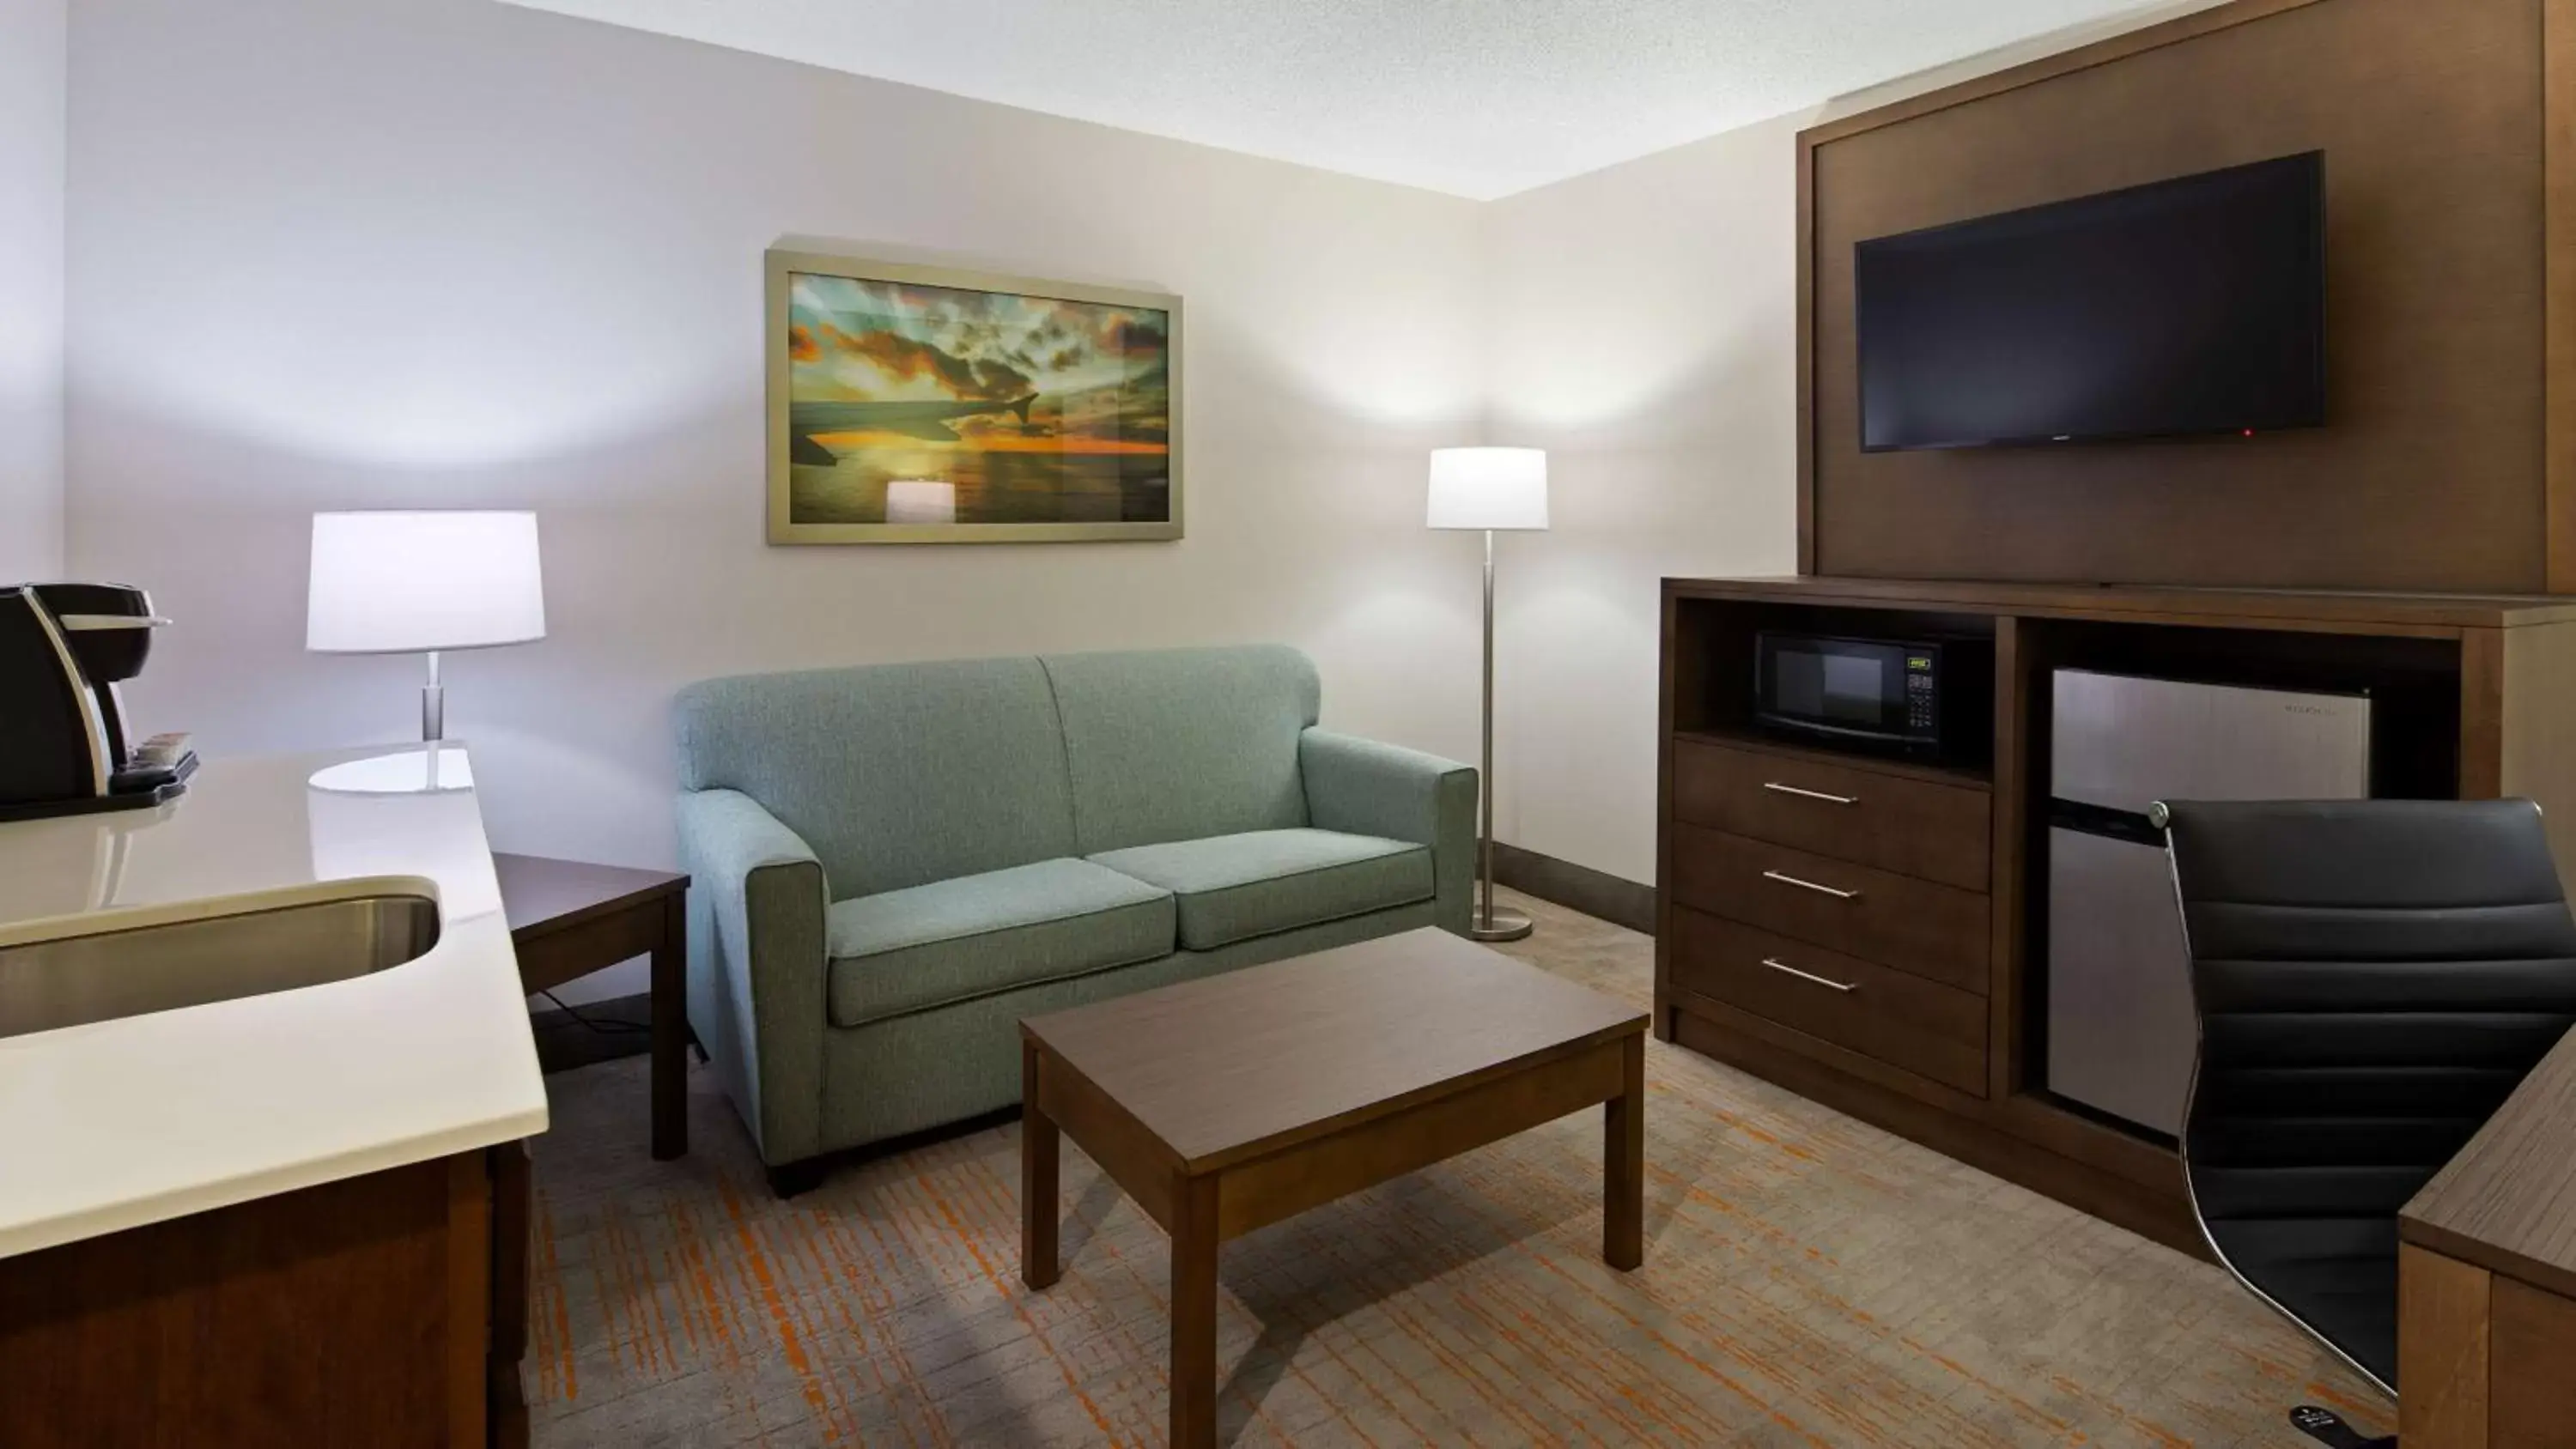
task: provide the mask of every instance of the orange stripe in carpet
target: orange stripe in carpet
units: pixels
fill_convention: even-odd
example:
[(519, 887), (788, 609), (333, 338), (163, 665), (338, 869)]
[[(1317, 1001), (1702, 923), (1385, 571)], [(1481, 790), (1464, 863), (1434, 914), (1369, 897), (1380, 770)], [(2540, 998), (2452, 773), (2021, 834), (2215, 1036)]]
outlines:
[(647, 1282), (645, 1301), (649, 1310), (651, 1341), (659, 1358), (675, 1375), (681, 1371), (682, 1361), (673, 1321), (675, 1306), (666, 1305), (662, 1284), (667, 1280), (660, 1270), (667, 1265), (667, 1258), (647, 1246), (639, 1251), (639, 1261)]
[[(1616, 1416), (1613, 1404), (1593, 1392), (1583, 1379), (1566, 1371), (1563, 1357), (1544, 1360), (1555, 1371), (1545, 1376), (1570, 1394)], [(1453, 1255), (1447, 1244), (1424, 1235), (1418, 1223), (1407, 1215), (1398, 1219), (1414, 1228), (1405, 1246), (1408, 1256)], [(1466, 1293), (1453, 1292), (1448, 1300), (1459, 1311), (1491, 1325), (1508, 1339), (1513, 1337), (1509, 1330)], [(1522, 1291), (1522, 1285), (1507, 1277), (1491, 1285), (1479, 1285), (1479, 1295), (1508, 1302)], [(1498, 1370), (1509, 1372), (1517, 1382), (1528, 1384), (1536, 1382), (1527, 1376), (1497, 1363)], [(1524, 1322), (1536, 1323), (1534, 1316), (1522, 1312)], [(1517, 1245), (1525, 1252), (1535, 1251), (1526, 1242)], [(1592, 1442), (1604, 1442), (1595, 1431)], [(1472, 1200), (1482, 1203), (1488, 1201), (1481, 1195)]]
[(1985, 1379), (1952, 1359), (1928, 1349), (1910, 1337), (1900, 1337), (1901, 1344), (1998, 1399), (2011, 1409), (2063, 1434), (2074, 1434), (2079, 1442), (2082, 1438), (2069, 1422), (2049, 1413), (2002, 1386)]
[[(833, 1258), (833, 1277), (850, 1291), (833, 1293), (832, 1301), (852, 1339), (864, 1347), (875, 1342), (868, 1325), (851, 1307), (854, 1299), (862, 1310), (892, 1306), (886, 1295), (869, 1290), (876, 1282), (874, 1275), (864, 1271), (843, 1224), (831, 1217), (817, 1215), (818, 1236)], [(927, 1399), (927, 1393), (912, 1375), (908, 1356), (903, 1353), (900, 1342), (889, 1335), (883, 1347), (894, 1361), (896, 1376), (890, 1379), (876, 1352), (863, 1357), (881, 1397), (900, 1385), (912, 1390), (912, 1398)], [(894, 1420), (907, 1446), (917, 1446), (920, 1442), (910, 1417), (897, 1412)], [(894, 1399), (898, 1407), (905, 1401)]]
[[(1317, 1316), (1291, 1309), (1285, 1317), (1303, 1345), (1313, 1345), (1350, 1376), (1352, 1383), (1372, 1397), (1403, 1426), (1417, 1443), (1430, 1443), (1433, 1439), (1404, 1412), (1402, 1408), (1335, 1346), (1332, 1339), (1342, 1326), (1331, 1318)], [(1376, 1441), (1362, 1432), (1337, 1403), (1326, 1400), (1360, 1438), (1374, 1445)]]
[[(1110, 1259), (1138, 1289), (1141, 1295), (1158, 1305), (1168, 1321), (1169, 1296), (1157, 1294), (1149, 1280), (1137, 1270), (1102, 1231), (1102, 1225), (1080, 1217), (1078, 1213), (1074, 1217), (1089, 1229), (1087, 1247), (1107, 1252)], [(1017, 1190), (1004, 1184), (999, 1173), (988, 1161), (977, 1164), (976, 1180), (985, 1185), (985, 1198), (1003, 1210), (1002, 1216), (1017, 1225)], [(1122, 1324), (1116, 1328), (1135, 1362), (1150, 1363), (1160, 1357), (1168, 1364), (1168, 1344), (1157, 1346), (1144, 1344)], [(1287, 1438), (1258, 1402), (1238, 1392), (1237, 1401), (1245, 1403), (1254, 1418), (1259, 1419), (1283, 1439)]]
[(2062, 1376), (2052, 1376), (2050, 1382), (2063, 1392), (2075, 1397), (2099, 1404), (2126, 1425), (2169, 1449), (2194, 1449), (2193, 1442), (2104, 1400), (2088, 1389)]
[(562, 1397), (568, 1400), (578, 1399), (579, 1392), (568, 1306), (565, 1297), (550, 1207), (541, 1192), (538, 1196), (538, 1214), (545, 1272), (554, 1283), (552, 1317), (560, 1352), (557, 1366), (562, 1384)]
[[(1487, 1390), (1491, 1387), (1465, 1366), (1458, 1356), (1423, 1331), (1414, 1316), (1399, 1307), (1407, 1286), (1399, 1281), (1374, 1295), (1375, 1308), (1454, 1374), (1470, 1380), (1479, 1397), (1489, 1406), (1502, 1408), (1526, 1424), (1527, 1417)], [(1360, 1346), (1368, 1348), (1372, 1356), (1414, 1390), (1427, 1408), (1450, 1418), (1445, 1407), (1421, 1392), (1403, 1371), (1364, 1341)], [(1472, 1432), (1461, 1427), (1456, 1431), (1457, 1441), (1472, 1445), (1481, 1443)], [(1387, 1275), (1380, 1273), (1375, 1280), (1385, 1284)], [(1352, 1281), (1364, 1280), (1355, 1272)]]
[(2313, 1380), (2304, 1386), (2307, 1393), (2338, 1409), (2354, 1415), (2377, 1420), (2389, 1412), (2387, 1404), (2366, 1401), (2323, 1382)]
[(707, 1240), (698, 1230), (695, 1213), (684, 1207), (675, 1210), (672, 1221), (675, 1234), (681, 1238), (690, 1283), (695, 1289), (699, 1317), (703, 1318), (726, 1367), (739, 1368), (742, 1362), (731, 1298), (719, 1285)]
[(765, 1253), (744, 1217), (741, 1201), (730, 1182), (720, 1178), (717, 1185), (721, 1203), (734, 1225), (745, 1264), (759, 1288), (787, 1364), (799, 1379), (801, 1392), (809, 1408), (821, 1415), (826, 1405), (800, 1338), (784, 1306)]
[[(1913, 1337), (1894, 1333), (1893, 1342), (1994, 1395), (2011, 1411), (2034, 1420), (2062, 1434), (2072, 1431), (2070, 1425), (1969, 1371), (1965, 1366), (1928, 1349)], [(1870, 1329), (1879, 1343), (1891, 1342), (1891, 1331), (1882, 1327), (1874, 1317), (1839, 1295), (1816, 1284), (1793, 1282), (1774, 1269), (1771, 1276), (1825, 1307), (1830, 1307), (1854, 1325)], [(1930, 1405), (1891, 1399), (1891, 1412), (1918, 1420), (1927, 1415), (1955, 1415), (1945, 1399), (1935, 1396)], [(1803, 1333), (1806, 1326), (1794, 1319), (1788, 1320), (1794, 1329)], [(1828, 1343), (1824, 1351), (1831, 1355), (1839, 1351)]]
[(607, 1328), (612, 1363), (622, 1357), (625, 1349), (632, 1348), (638, 1374), (650, 1374), (653, 1364), (641, 1325), (642, 1314), (638, 1302), (637, 1273), (630, 1271), (629, 1257), (632, 1237), (625, 1227), (622, 1214), (610, 1213), (603, 1219), (602, 1252), (594, 1258), (594, 1289)]
[(1770, 1402), (1733, 1377), (1691, 1353), (1662, 1332), (1622, 1308), (1551, 1261), (1542, 1257), (1537, 1259), (1541, 1267), (1594, 1298), (1684, 1364), (1711, 1380), (1759, 1411), (1777, 1425), (1793, 1433), (1817, 1449), (1836, 1448), (1773, 1406)]
[[(857, 1434), (857, 1419), (849, 1388), (829, 1362), (816, 1365), (814, 1385), (823, 1402), (817, 1416), (828, 1443), (839, 1443)], [(772, 1205), (758, 1227), (765, 1242), (773, 1242), (770, 1250), (775, 1273), (785, 1282), (793, 1284), (802, 1280), (797, 1259), (801, 1254), (812, 1267), (810, 1238), (782, 1231), (780, 1219), (811, 1215)], [(800, 1293), (784, 1302), (785, 1313), (804, 1343), (822, 1344), (830, 1338), (830, 1324), (817, 1317), (829, 1307), (810, 1293)], [(785, 1247), (777, 1246), (773, 1239), (785, 1238)]]
[(1029, 1313), (1021, 1293), (1005, 1282), (1004, 1275), (996, 1269), (966, 1229), (955, 1210), (926, 1178), (917, 1183), (947, 1221), (958, 1239), (996, 1289), (1012, 1304), (1016, 1315), (1049, 1354), (1066, 1386), (1104, 1436), (1116, 1443), (1110, 1422), (1063, 1361)]
[[(1545, 1317), (1514, 1301), (1522, 1295), (1508, 1289), (1485, 1296), (1507, 1305), (1518, 1330), (1466, 1294), (1456, 1295), (1452, 1301), (1460, 1311), (1487, 1323), (1505, 1342), (1559, 1371), (1548, 1376), (1577, 1399), (1598, 1409), (1623, 1432), (1623, 1443), (1640, 1442), (1647, 1421), (1678, 1432), (1680, 1425), (1623, 1386), (1613, 1390), (1614, 1398), (1598, 1392), (1581, 1373), (1567, 1372), (1568, 1367), (1599, 1373), (1603, 1365), (1597, 1357), (1588, 1357), (1580, 1346), (1550, 1330)], [(1515, 1380), (1534, 1384), (1532, 1376), (1514, 1371)], [(1604, 1442), (1597, 1432), (1592, 1433), (1593, 1442)]]

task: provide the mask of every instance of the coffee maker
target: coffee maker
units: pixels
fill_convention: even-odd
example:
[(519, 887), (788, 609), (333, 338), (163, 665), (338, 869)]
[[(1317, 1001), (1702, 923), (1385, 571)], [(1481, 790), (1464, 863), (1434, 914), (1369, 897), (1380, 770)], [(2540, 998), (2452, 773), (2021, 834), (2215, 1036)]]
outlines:
[(125, 585), (64, 583), (0, 588), (0, 821), (154, 806), (180, 795), (197, 762), (180, 737), (158, 737), (139, 746), (131, 742), (119, 684), (139, 673), (148, 655), (153, 630), (170, 622), (154, 614), (145, 591)]

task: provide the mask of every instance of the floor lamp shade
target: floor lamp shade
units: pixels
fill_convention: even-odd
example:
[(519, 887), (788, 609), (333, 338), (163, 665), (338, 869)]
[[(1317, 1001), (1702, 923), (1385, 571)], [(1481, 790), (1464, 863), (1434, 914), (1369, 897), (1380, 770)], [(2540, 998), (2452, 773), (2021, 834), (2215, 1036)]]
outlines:
[(313, 519), (307, 638), (308, 651), (339, 653), (420, 653), (532, 642), (546, 633), (537, 523), (533, 512), (434, 511), (318, 512)]
[(1432, 451), (1426, 523), (1433, 529), (1492, 530), (1544, 530), (1549, 527), (1546, 454), (1542, 449), (1503, 447), (1458, 447)]

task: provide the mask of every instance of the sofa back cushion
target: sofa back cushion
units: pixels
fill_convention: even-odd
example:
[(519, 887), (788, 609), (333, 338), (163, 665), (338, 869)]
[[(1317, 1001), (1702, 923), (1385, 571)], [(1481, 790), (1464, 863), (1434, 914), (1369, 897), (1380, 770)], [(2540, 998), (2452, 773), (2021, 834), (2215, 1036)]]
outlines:
[(1312, 661), (1285, 645), (1055, 655), (1043, 657), (1061, 720), (1079, 852), (1086, 855), (1140, 845), (1308, 825), (1299, 764), (1299, 736), (1318, 719), (1320, 686)]
[(674, 711), (682, 789), (737, 789), (758, 801), (814, 848), (836, 901), (1074, 854), (1073, 803), (1047, 671), (1032, 657), (871, 666), (735, 677), (696, 682), (679, 692)]

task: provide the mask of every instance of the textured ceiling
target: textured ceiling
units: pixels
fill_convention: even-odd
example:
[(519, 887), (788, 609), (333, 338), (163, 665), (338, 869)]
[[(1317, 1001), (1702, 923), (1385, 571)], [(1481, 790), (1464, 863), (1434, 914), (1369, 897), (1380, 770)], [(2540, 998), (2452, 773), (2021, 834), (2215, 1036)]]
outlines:
[(1828, 98), (2074, 24), (2138, 8), (2140, 0), (1272, 0), (1227, 4), (1204, 0), (515, 0), (542, 8), (1085, 120), (1479, 198), (1500, 196), (1821, 102)]

